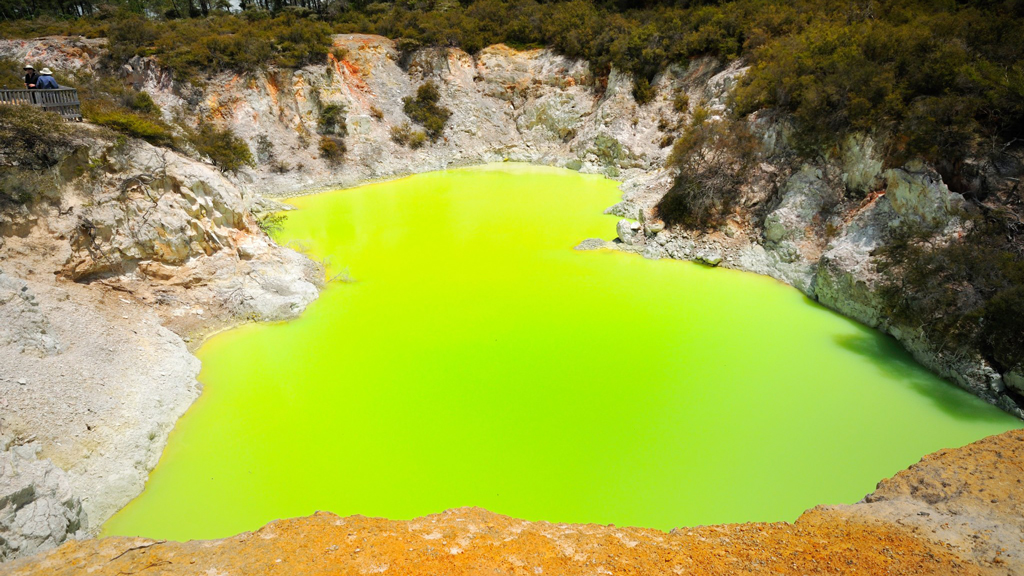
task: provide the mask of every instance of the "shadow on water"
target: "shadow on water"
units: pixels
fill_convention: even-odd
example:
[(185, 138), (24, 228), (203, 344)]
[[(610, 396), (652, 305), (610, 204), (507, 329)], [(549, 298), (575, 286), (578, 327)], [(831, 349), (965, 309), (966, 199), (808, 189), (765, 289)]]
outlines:
[(853, 322), (858, 333), (836, 335), (833, 340), (843, 348), (861, 355), (889, 377), (904, 383), (935, 404), (937, 408), (952, 417), (964, 421), (992, 419), (994, 407), (986, 404), (955, 385), (929, 372), (921, 365), (892, 337)]

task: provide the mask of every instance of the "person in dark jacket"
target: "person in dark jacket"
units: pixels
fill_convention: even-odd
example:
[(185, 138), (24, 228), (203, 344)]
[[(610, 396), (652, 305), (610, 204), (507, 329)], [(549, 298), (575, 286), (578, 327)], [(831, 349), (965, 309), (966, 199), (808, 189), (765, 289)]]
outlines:
[(36, 82), (36, 89), (58, 89), (59, 86), (53, 77), (50, 69), (44, 67), (40, 72), (40, 74)]
[(24, 68), (25, 76), (25, 82), (26, 88), (31, 89), (36, 89), (37, 79), (38, 81), (38, 75), (34, 69), (34, 67), (30, 65), (26, 65)]

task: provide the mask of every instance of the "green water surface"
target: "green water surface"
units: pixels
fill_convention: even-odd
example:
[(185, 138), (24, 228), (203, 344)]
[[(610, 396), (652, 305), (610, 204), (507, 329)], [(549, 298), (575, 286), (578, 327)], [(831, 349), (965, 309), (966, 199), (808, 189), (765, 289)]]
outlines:
[(926, 372), (887, 337), (821, 308), (793, 289), (766, 277), (674, 261), (652, 261), (613, 251), (579, 252), (571, 248), (585, 237), (613, 238), (615, 219), (601, 213), (619, 197), (615, 182), (567, 171), (504, 165), (429, 174), (296, 199), (280, 240), (303, 248), (354, 282), (334, 282), (298, 321), (244, 326), (213, 338), (201, 348), (203, 395), (178, 424), (145, 492), (105, 525), (104, 534), (174, 539), (215, 538), (257, 528), (270, 520), (321, 511), (405, 519), (464, 505), (533, 520), (610, 523), (660, 528), (725, 522), (791, 520), (818, 503), (853, 503), (872, 490), (877, 482), (942, 447), (952, 447), (1019, 426), (1020, 422)]

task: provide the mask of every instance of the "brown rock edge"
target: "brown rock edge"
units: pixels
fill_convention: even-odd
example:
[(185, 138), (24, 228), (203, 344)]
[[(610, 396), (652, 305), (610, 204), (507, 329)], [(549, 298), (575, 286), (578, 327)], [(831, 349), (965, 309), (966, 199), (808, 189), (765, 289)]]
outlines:
[(960, 448), (938, 451), (880, 484), (876, 491), (855, 505), (817, 507), (804, 513), (795, 523), (752, 523), (676, 529), (669, 533), (649, 529), (583, 524), (557, 524), (519, 520), (475, 508), (460, 508), (406, 522), (355, 516), (344, 518), (323, 511), (309, 517), (276, 521), (256, 531), (213, 541), (167, 542), (136, 538), (112, 538), (69, 542), (57, 549), (0, 567), (0, 572), (13, 576), (90, 574), (197, 575), (489, 574), (617, 574), (1024, 574), (1024, 430), (1014, 430)]

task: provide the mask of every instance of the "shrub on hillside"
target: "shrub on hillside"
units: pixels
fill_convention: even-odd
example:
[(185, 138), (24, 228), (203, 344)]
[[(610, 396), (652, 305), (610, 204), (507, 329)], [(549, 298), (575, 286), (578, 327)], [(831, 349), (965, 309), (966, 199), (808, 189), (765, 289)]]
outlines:
[(173, 143), (174, 137), (169, 127), (161, 121), (139, 114), (124, 110), (101, 107), (83, 105), (83, 115), (91, 122), (95, 124), (108, 127), (132, 137), (140, 138), (156, 145), (168, 146)]
[(343, 158), (347, 150), (344, 140), (338, 137), (330, 136), (321, 136), (319, 144), (320, 156), (324, 159), (332, 163), (339, 163)]
[(56, 190), (52, 175), (46, 169), (56, 165), (73, 151), (76, 145), (71, 129), (59, 115), (32, 106), (0, 104), (0, 204), (31, 204)]
[(443, 132), (444, 127), (451, 115), (451, 110), (439, 105), (440, 95), (436, 85), (432, 82), (426, 82), (417, 89), (416, 97), (403, 97), (404, 111), (408, 117), (425, 128), (426, 133), (432, 142), (436, 142)]
[(391, 140), (403, 146), (407, 146), (412, 149), (417, 149), (421, 147), (425, 144), (427, 137), (423, 131), (413, 129), (407, 121), (398, 126), (392, 126), (391, 131)]
[(200, 154), (210, 158), (221, 169), (227, 171), (236, 171), (244, 166), (255, 166), (255, 162), (249, 146), (228, 128), (220, 129), (204, 123), (199, 130), (188, 132), (188, 140)]
[(304, 19), (295, 14), (287, 13), (271, 18), (264, 18), (258, 13), (247, 13), (241, 16), (220, 15), (199, 19), (152, 20), (136, 16), (116, 21), (109, 30), (111, 56), (116, 64), (135, 55), (155, 55), (162, 65), (171, 69), (178, 80), (201, 82), (205, 76), (222, 71), (249, 72), (271, 65), (294, 68), (325, 60), (330, 44), (330, 28), (325, 24)]
[(641, 105), (645, 104), (653, 100), (655, 96), (655, 91), (647, 78), (641, 77), (635, 80), (632, 93), (636, 102)]
[(174, 134), (171, 127), (162, 119), (159, 108), (146, 91), (138, 91), (118, 80), (111, 78), (100, 78), (96, 76), (83, 76), (74, 83), (79, 92), (83, 116), (92, 123), (108, 127), (129, 136), (143, 139), (155, 145), (169, 146), (174, 143)]
[(872, 132), (889, 137), (888, 162), (898, 164), (919, 155), (937, 166), (949, 185), (954, 186), (961, 161), (986, 140), (1011, 139), (1024, 132), (1024, 68), (1019, 63), (1024, 56), (1024, 35), (1008, 33), (1012, 22), (970, 5), (958, 10), (914, 10), (911, 2), (898, 17), (846, 21), (818, 19), (796, 33), (773, 39), (754, 52), (755, 65), (741, 82), (736, 95), (741, 114), (772, 105), (793, 112), (799, 144), (809, 154), (840, 141), (851, 130)]
[(23, 167), (34, 169), (47, 168), (53, 166), (74, 149), (74, 145), (70, 128), (58, 114), (51, 112), (45, 112), (35, 106), (0, 104), (0, 166)]
[(955, 353), (968, 348), (978, 348), (999, 370), (1024, 369), (1024, 265), (1024, 247), (1018, 236), (1016, 219), (1005, 220), (989, 215), (974, 214), (968, 218), (968, 233), (952, 238), (945, 238), (929, 228), (903, 223), (884, 246), (874, 251), (875, 261), (884, 281), (878, 292), (888, 315), (898, 322), (920, 328), (931, 342), (945, 351)]
[(323, 135), (343, 136), (347, 135), (346, 113), (347, 111), (345, 106), (341, 104), (328, 104), (321, 107), (318, 123), (318, 132)]
[(747, 173), (755, 163), (761, 145), (744, 122), (729, 119), (711, 120), (705, 109), (698, 109), (689, 128), (674, 142), (669, 164), (678, 168), (679, 172), (673, 186), (656, 207), (658, 215), (668, 224), (680, 224), (691, 227), (706, 228), (718, 225), (731, 212)]

